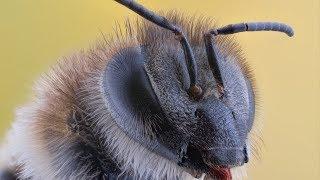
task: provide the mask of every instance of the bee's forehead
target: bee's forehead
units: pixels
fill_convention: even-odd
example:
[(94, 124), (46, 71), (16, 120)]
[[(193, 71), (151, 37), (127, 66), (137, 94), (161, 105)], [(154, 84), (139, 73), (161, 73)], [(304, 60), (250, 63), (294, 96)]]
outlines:
[[(172, 92), (173, 90), (180, 91), (187, 91), (190, 81), (188, 74), (188, 70), (183, 51), (181, 47), (168, 44), (164, 44), (156, 48), (144, 48), (143, 52), (145, 53), (145, 68), (158, 87), (160, 84), (165, 90)], [(241, 93), (237, 96), (247, 96), (248, 91), (247, 86), (247, 81), (249, 81), (239, 61), (242, 60), (232, 54), (226, 54), (219, 48), (218, 58), (221, 59), (222, 64), (219, 68), (223, 75), (223, 81), (225, 81), (226, 85), (225, 89), (230, 92), (241, 91)], [(199, 78), (197, 83), (203, 88), (207, 96), (214, 94), (216, 89), (216, 81), (210, 68), (206, 53), (205, 47), (197, 46), (193, 47), (196, 61), (198, 69), (197, 69)]]

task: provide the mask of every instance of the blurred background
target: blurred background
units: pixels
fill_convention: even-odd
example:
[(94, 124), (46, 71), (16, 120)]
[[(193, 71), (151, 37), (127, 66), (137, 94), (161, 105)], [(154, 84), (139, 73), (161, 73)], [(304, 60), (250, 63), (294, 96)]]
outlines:
[[(282, 180), (294, 180), (298, 179), (319, 180), (320, 176), (320, 58), (320, 0), (308, 0), (304, 1), (294, 0), (227, 0), (174, 0), (140, 0), (139, 2), (153, 10), (166, 10), (175, 9), (188, 14), (200, 14), (213, 17), (222, 25), (246, 21), (256, 21), (265, 20), (285, 22), (291, 25), (295, 30), (295, 37), (291, 38), (279, 33), (241, 33), (236, 36), (242, 46), (248, 61), (256, 76), (260, 99), (259, 118), (263, 120), (263, 137), (264, 143), (261, 160), (251, 167), (249, 173), (249, 179), (267, 180), (271, 179)], [(87, 49), (101, 36), (101, 32), (108, 34), (112, 32), (116, 20), (122, 23), (125, 17), (137, 17), (132, 12), (110, 0), (27, 0), (0, 0), (0, 139), (3, 139), (5, 134), (14, 118), (15, 109), (31, 99), (33, 82), (62, 56), (66, 56), (81, 49)]]

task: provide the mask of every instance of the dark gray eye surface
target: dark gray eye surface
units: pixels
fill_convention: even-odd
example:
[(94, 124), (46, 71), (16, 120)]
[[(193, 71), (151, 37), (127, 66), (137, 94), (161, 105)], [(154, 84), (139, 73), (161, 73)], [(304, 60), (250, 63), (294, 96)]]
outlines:
[[(160, 128), (164, 129), (164, 133), (171, 129), (165, 122), (164, 124), (166, 118), (161, 109), (161, 105), (159, 104), (158, 99), (152, 87), (144, 65), (144, 57), (141, 53), (140, 47), (133, 48), (129, 48), (123, 49), (115, 55), (106, 68), (103, 85), (104, 85), (105, 94), (109, 109), (118, 126), (124, 130), (128, 135), (147, 147), (169, 159), (175, 160), (175, 155), (161, 144), (154, 133), (160, 130), (158, 129)], [(164, 126), (168, 128), (163, 128)]]
[(144, 61), (143, 56), (138, 52), (139, 48), (129, 48), (121, 50), (119, 54), (113, 57), (106, 70), (105, 79), (105, 86), (108, 90), (107, 91), (114, 108), (116, 108), (116, 112), (125, 119), (133, 119), (137, 121), (145, 121), (153, 119), (160, 118), (159, 116), (161, 109), (156, 96), (152, 87), (149, 81), (148, 76), (144, 68)]

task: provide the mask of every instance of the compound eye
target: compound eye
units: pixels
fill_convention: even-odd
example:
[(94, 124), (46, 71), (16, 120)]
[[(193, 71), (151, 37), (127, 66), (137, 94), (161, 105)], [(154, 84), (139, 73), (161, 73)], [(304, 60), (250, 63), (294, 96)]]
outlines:
[(117, 116), (116, 121), (119, 126), (128, 131), (143, 131), (143, 124), (161, 118), (162, 112), (146, 71), (144, 67), (144, 58), (139, 48), (128, 48), (122, 50), (115, 56), (113, 58), (107, 66), (104, 78), (104, 87), (106, 98), (113, 116)]

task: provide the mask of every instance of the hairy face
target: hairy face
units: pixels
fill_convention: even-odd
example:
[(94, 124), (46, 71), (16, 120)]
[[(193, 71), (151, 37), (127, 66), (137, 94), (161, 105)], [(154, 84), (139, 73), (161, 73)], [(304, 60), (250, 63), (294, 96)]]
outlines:
[(130, 25), (128, 34), (137, 39), (138, 43), (132, 46), (123, 48), (112, 57), (112, 61), (106, 69), (104, 79), (104, 89), (111, 112), (117, 123), (128, 135), (150, 150), (182, 166), (198, 172), (204, 172), (222, 179), (231, 179), (230, 167), (241, 166), (248, 161), (247, 144), (247, 137), (253, 126), (255, 110), (255, 94), (250, 74), (241, 55), (241, 51), (231, 39), (218, 37), (218, 36), (248, 31), (276, 31), (285, 33), (291, 37), (294, 33), (291, 27), (283, 23), (271, 22), (260, 22), (232, 24), (219, 28), (212, 27), (209, 21), (202, 18), (197, 20), (193, 17), (183, 17), (174, 13), (168, 14), (164, 17), (156, 14), (134, 1), (126, 0), (116, 0), (121, 4), (135, 12), (158, 27), (145, 23), (133, 33)]
[[(191, 164), (200, 158), (206, 165), (215, 166), (233, 166), (242, 165), (246, 160), (246, 138), (252, 126), (254, 117), (254, 96), (250, 80), (246, 76), (242, 70), (236, 58), (230, 55), (220, 53), (219, 57), (222, 63), (220, 69), (224, 84), (224, 94), (221, 94), (208, 63), (204, 47), (195, 47), (195, 54), (199, 69), (199, 79), (198, 83), (204, 92), (203, 98), (195, 100), (189, 97), (188, 90), (188, 78), (183, 53), (178, 47), (170, 47), (165, 46), (158, 49), (161, 53), (153, 57), (154, 51), (147, 55), (148, 59), (146, 66), (151, 83), (159, 102), (165, 115), (165, 119), (173, 128), (174, 133), (167, 133), (171, 136), (162, 135), (164, 143), (168, 142), (168, 146), (187, 146), (185, 150), (186, 156), (186, 161), (190, 160)], [(160, 130), (160, 133), (166, 131)]]
[[(110, 111), (120, 128), (137, 141), (153, 152), (173, 161), (179, 165), (194, 170), (207, 173), (215, 168), (229, 168), (241, 165), (248, 161), (247, 149), (247, 137), (253, 125), (255, 105), (254, 93), (248, 69), (244, 64), (239, 47), (229, 38), (218, 38), (215, 43), (218, 53), (219, 67), (224, 85), (223, 94), (209, 65), (205, 47), (200, 36), (194, 33), (188, 33), (191, 40), (198, 69), (198, 85), (203, 89), (203, 96), (199, 99), (192, 98), (188, 92), (190, 82), (183, 50), (172, 34), (148, 24), (144, 24), (143, 29), (137, 36), (140, 45), (124, 48), (115, 54), (106, 68), (103, 83), (106, 99), (110, 105)], [(197, 27), (200, 34), (210, 25), (200, 21)], [(181, 20), (172, 19), (188, 32), (188, 29), (197, 30), (191, 28)]]

